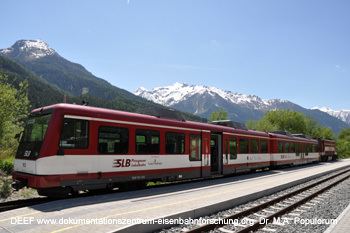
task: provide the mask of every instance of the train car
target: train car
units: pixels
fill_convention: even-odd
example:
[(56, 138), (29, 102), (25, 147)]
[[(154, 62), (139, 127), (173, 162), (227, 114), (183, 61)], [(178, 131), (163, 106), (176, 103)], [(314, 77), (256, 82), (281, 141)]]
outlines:
[(286, 133), (270, 133), (271, 149), (271, 166), (296, 165), (316, 162), (319, 161), (319, 157), (320, 155), (318, 151), (318, 141), (314, 139), (311, 139), (300, 136), (294, 136), (290, 134)]
[(167, 119), (146, 115), (92, 107), (68, 104), (58, 104), (33, 110), (27, 122), (16, 156), (13, 177), (15, 181), (13, 187), (17, 189), (24, 186), (35, 188), (42, 195), (50, 196), (54, 194), (66, 195), (81, 190), (87, 190), (117, 187), (122, 184), (142, 183), (153, 180), (172, 180), (200, 178), (239, 172), (265, 167), (269, 167), (269, 138), (267, 133), (236, 129), (231, 127), (211, 124)]
[(320, 161), (326, 162), (329, 161), (333, 161), (337, 159), (336, 144), (336, 142), (332, 140), (323, 139), (319, 139), (319, 145), (320, 157)]
[(224, 167), (223, 174), (229, 174), (236, 173), (245, 172), (258, 169), (267, 168), (270, 166), (270, 139), (268, 133), (249, 130), (235, 129), (234, 132), (223, 132), (224, 140), (224, 156), (223, 161)]

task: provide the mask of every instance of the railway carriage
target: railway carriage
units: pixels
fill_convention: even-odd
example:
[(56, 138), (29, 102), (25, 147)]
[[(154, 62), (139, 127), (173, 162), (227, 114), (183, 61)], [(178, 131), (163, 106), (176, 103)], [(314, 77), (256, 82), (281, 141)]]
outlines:
[[(166, 181), (197, 178), (203, 178), (220, 175), (226, 175), (258, 169), (286, 163), (297, 164), (312, 162), (319, 159), (313, 149), (317, 141), (309, 139), (305, 139), (236, 128), (229, 126), (169, 119), (146, 115), (92, 107), (68, 104), (58, 104), (33, 110), (25, 127), (16, 156), (13, 175), (14, 181), (13, 187), (17, 189), (26, 186), (37, 189), (39, 194), (48, 196), (59, 195), (66, 195), (82, 190), (88, 190), (121, 187), (126, 185), (143, 184), (147, 181), (161, 180)], [(300, 145), (302, 149), (293, 151), (287, 143), (295, 143), (296, 147)], [(279, 142), (283, 142), (283, 153), (279, 153)]]
[(319, 161), (318, 142), (317, 140), (304, 137), (301, 135), (297, 136), (285, 133), (270, 133), (271, 145), (271, 155), (270, 159), (271, 163), (271, 166), (292, 165), (296, 165), (310, 163)]
[(245, 172), (256, 169), (266, 168), (270, 166), (269, 141), (270, 141), (268, 133), (246, 130), (239, 129), (229, 130), (225, 129), (223, 133), (224, 138), (223, 169), (223, 174), (230, 174), (234, 173)]
[(324, 162), (329, 161), (333, 161), (337, 159), (336, 145), (335, 141), (322, 139), (319, 139), (320, 155), (320, 160)]

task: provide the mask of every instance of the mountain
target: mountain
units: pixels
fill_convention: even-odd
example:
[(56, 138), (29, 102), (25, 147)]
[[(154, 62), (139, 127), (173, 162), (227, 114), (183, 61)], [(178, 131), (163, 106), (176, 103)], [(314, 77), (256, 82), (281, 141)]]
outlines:
[[(9, 48), (0, 49), (0, 56), (9, 59), (13, 62), (12, 66), (18, 65), (12, 69), (11, 73), (22, 72), (21, 80), (28, 76), (28, 81), (32, 82), (32, 86), (37, 85), (46, 84), (44, 86), (49, 88), (45, 93), (49, 96), (49, 100), (45, 100), (45, 96), (41, 101), (41, 94), (39, 95), (40, 90), (36, 89), (29, 90), (31, 98), (37, 98), (33, 103), (40, 106), (60, 102), (62, 102), (64, 94), (68, 95), (69, 102), (75, 102), (80, 103), (83, 89), (89, 89), (88, 98), (89, 105), (108, 108), (153, 115), (177, 115), (174, 117), (199, 121), (205, 120), (194, 115), (173, 110), (159, 104), (154, 103), (110, 84), (109, 82), (95, 76), (81, 65), (69, 61), (60, 55), (45, 42), (41, 40), (19, 40)], [(52, 99), (51, 94), (54, 96)]]
[(335, 132), (339, 132), (343, 128), (349, 127), (349, 125), (330, 115), (318, 110), (304, 108), (296, 104), (286, 100), (276, 99), (266, 100), (254, 95), (247, 95), (223, 90), (215, 87), (211, 87), (200, 85), (189, 85), (181, 83), (176, 83), (169, 86), (155, 88), (152, 90), (148, 90), (142, 87), (138, 88), (135, 92), (135, 94), (151, 101), (182, 111), (190, 112), (199, 116), (208, 118), (212, 112), (222, 108), (226, 110), (230, 119), (241, 122), (245, 122), (249, 120), (257, 120), (261, 118), (266, 111), (277, 109), (288, 109), (301, 112), (317, 121), (322, 125), (332, 128)]
[(50, 48), (46, 42), (39, 40), (18, 40), (12, 47), (0, 50), (0, 53), (5, 56), (10, 56), (17, 59), (30, 61), (31, 60), (35, 60), (46, 56), (59, 55), (51, 48)]
[(350, 110), (334, 110), (330, 108), (326, 107), (322, 107), (320, 108), (316, 107), (311, 109), (317, 109), (323, 112), (328, 113), (328, 114), (337, 118), (341, 120), (350, 125)]
[(28, 82), (28, 98), (32, 106), (32, 108), (36, 108), (42, 106), (49, 105), (53, 103), (62, 102), (63, 100), (64, 93), (56, 88), (55, 88), (50, 85), (44, 80), (34, 75), (34, 74), (27, 70), (22, 66), (18, 64), (13, 61), (2, 56), (0, 56), (0, 74), (4, 74), (5, 82), (10, 84), (15, 87), (18, 88), (21, 82), (26, 81)]
[(15, 61), (42, 78), (46, 80), (51, 84), (75, 96), (80, 96), (83, 88), (88, 88), (91, 95), (105, 99), (109, 99), (126, 95), (132, 98), (138, 98), (126, 91), (115, 87), (106, 81), (95, 76), (79, 64), (71, 62), (62, 57), (45, 42), (40, 40), (18, 40), (12, 47), (0, 50), (0, 54)]

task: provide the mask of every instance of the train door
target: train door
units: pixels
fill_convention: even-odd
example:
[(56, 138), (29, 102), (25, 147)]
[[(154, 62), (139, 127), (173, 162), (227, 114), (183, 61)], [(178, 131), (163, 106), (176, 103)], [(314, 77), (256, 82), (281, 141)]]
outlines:
[(210, 140), (211, 136), (210, 131), (202, 131), (202, 177), (209, 177), (211, 176), (210, 154)]
[(305, 145), (304, 144), (300, 144), (301, 148), (301, 159), (302, 163), (304, 163), (305, 157)]
[(213, 133), (212, 135), (211, 133), (210, 148), (210, 155), (211, 169), (211, 173), (214, 174), (222, 174), (222, 168), (223, 164), (222, 157), (223, 159), (222, 152), (222, 134)]

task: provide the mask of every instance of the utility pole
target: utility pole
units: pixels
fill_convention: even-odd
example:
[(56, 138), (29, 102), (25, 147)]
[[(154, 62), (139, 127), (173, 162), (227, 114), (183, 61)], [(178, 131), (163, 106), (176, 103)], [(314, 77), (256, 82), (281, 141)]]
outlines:
[(82, 90), (82, 95), (81, 93), (82, 101), (82, 105), (88, 105), (88, 98), (89, 88), (85, 87), (83, 87)]

